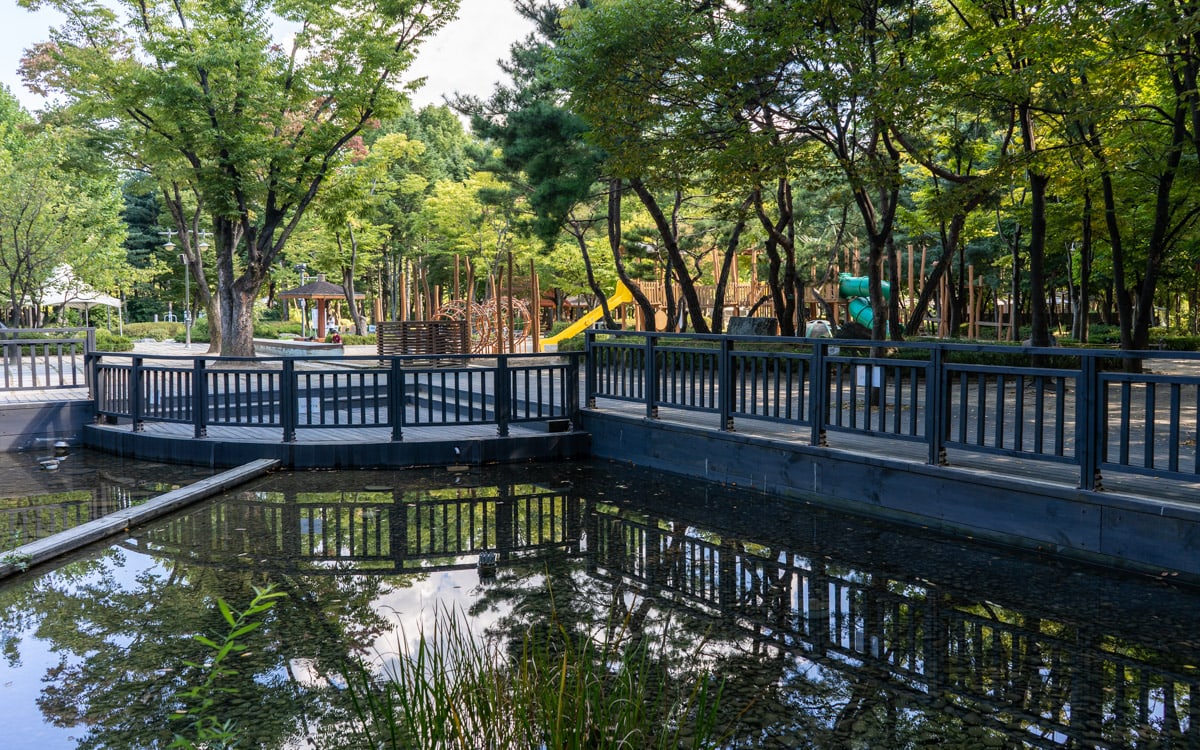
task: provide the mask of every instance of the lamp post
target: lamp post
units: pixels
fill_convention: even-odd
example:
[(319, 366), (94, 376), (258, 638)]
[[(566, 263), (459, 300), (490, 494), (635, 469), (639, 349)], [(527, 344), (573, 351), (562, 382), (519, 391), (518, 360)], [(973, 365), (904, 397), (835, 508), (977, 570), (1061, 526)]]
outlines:
[[(190, 303), (190, 263), (186, 252), (178, 254), (178, 258), (185, 270), (185, 305), (183, 313), (185, 325), (185, 348), (190, 349), (191, 345), (191, 333), (193, 318)], [(195, 246), (198, 257), (203, 258), (205, 251), (210, 247), (205, 238), (212, 234), (205, 231), (195, 231), (193, 236), (199, 240), (199, 244)], [(171, 240), (172, 236), (179, 233), (171, 230), (158, 232), (167, 236), (167, 241), (164, 245), (164, 249), (169, 253), (173, 253), (176, 246)], [(186, 240), (183, 246), (187, 247)]]
[(185, 307), (184, 311), (185, 333), (185, 348), (190, 349), (191, 345), (191, 336), (192, 318), (190, 304), (190, 267), (185, 254), (179, 254), (180, 261), (183, 265), (185, 273)]

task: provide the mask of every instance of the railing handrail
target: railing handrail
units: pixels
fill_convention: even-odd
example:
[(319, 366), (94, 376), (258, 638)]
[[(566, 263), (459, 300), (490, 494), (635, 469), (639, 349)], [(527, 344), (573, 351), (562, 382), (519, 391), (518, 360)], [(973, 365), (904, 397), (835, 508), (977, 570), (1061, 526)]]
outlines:
[(0, 391), (14, 391), (90, 387), (88, 362), (86, 356), (95, 349), (96, 329), (91, 327), (0, 328)]
[(1122, 359), (1167, 360), (1180, 359), (1200, 361), (1200, 351), (1144, 350), (1125, 350), (1117, 348), (1101, 348), (1090, 346), (1064, 346), (1036, 347), (1019, 344), (959, 342), (927, 339), (892, 341), (876, 341), (861, 339), (767, 335), (763, 336), (747, 335), (713, 334), (589, 329), (586, 333), (587, 341), (601, 343), (600, 337), (610, 338), (616, 341), (626, 338), (652, 338), (660, 340), (729, 342), (774, 345), (810, 346), (817, 343), (828, 346), (861, 349), (940, 349), (944, 351), (1041, 355), (1075, 355)]
[[(846, 339), (589, 330), (586, 334), (587, 405), (593, 409), (601, 397), (645, 405), (646, 418), (655, 419), (663, 407), (718, 415), (713, 429), (733, 431), (736, 419), (752, 418), (812, 427), (808, 443), (825, 447), (827, 432), (854, 432), (927, 444), (929, 464), (946, 463), (946, 446), (1078, 466), (1080, 489), (1101, 489), (1101, 467), (1160, 477), (1191, 479), (1200, 475), (1200, 452), (1181, 436), (1195, 436), (1200, 400), (1200, 353), (1006, 345), (930, 341), (877, 342)], [(1170, 360), (1197, 363), (1196, 374), (1137, 374), (1126, 362)], [(1001, 365), (954, 362), (957, 353), (980, 353), (1028, 358), (1026, 363)], [(928, 351), (928, 359), (873, 356), (875, 348), (905, 356), (905, 351)], [(1015, 385), (1034, 386), (1032, 395), (1010, 391)]]
[(405, 425), (496, 425), (498, 436), (506, 436), (511, 424), (561, 418), (578, 422), (579, 391), (576, 381), (583, 352), (569, 353), (479, 355), (387, 355), (231, 357), (209, 355), (162, 355), (139, 352), (92, 352), (86, 362), (96, 384), (92, 396), (96, 417), (126, 418), (137, 432), (148, 422), (191, 423), (195, 437), (204, 437), (210, 425), (258, 426), (279, 429), (284, 442), (295, 441), (297, 429), (308, 427), (390, 427), (393, 440), (402, 440)]

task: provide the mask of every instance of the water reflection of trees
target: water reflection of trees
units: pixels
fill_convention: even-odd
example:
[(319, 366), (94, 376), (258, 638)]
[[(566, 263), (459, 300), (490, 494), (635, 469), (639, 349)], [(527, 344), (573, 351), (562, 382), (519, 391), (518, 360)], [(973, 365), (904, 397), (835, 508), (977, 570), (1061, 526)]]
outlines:
[[(6, 591), (28, 611), (17, 615), (5, 600), (4, 632), (15, 632), (32, 610), (40, 635), (63, 651), (39, 702), (49, 720), (90, 729), (80, 747), (161, 745), (170, 734), (161, 718), (175, 709), (174, 693), (194, 677), (182, 665), (208, 656), (187, 635), (220, 631), (214, 600), (248, 601), (252, 587), (273, 584), (290, 593), (267, 619), (260, 648), (241, 658), (229, 715), (246, 717), (252, 747), (283, 747), (298, 734), (345, 721), (344, 695), (332, 687), (347, 655), (364, 655), (394, 623), (375, 608), (381, 596), (424, 579), (432, 571), (471, 570), (480, 550), (500, 550), (500, 571), (480, 585), (468, 614), (489, 617), (490, 636), (506, 640), (516, 660), (524, 637), (584, 637), (631, 650), (652, 638), (664, 677), (685, 682), (701, 668), (725, 677), (724, 718), (739, 725), (735, 747), (1121, 747), (1197, 744), (1196, 648), (1184, 613), (1195, 607), (1189, 591), (1103, 575), (1045, 560), (1012, 556), (757, 499), (751, 513), (730, 512), (746, 495), (638, 483), (634, 489), (587, 483), (581, 474), (573, 486), (549, 489), (525, 483), (323, 492), (314, 486), (265, 488), (193, 510), (136, 537), (125, 546), (165, 560), (129, 585), (117, 579), (123, 552), (111, 551), (77, 580), (65, 569), (36, 587)], [(20, 648), (6, 640), (11, 664)], [(314, 740), (333, 747), (336, 733)]]

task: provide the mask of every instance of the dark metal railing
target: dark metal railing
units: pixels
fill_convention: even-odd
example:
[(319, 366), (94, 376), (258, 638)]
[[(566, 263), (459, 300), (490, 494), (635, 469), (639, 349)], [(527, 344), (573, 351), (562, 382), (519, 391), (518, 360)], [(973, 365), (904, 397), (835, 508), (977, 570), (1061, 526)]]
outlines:
[(80, 388), (88, 386), (88, 369), (86, 365), (86, 354), (95, 350), (95, 328), (24, 328), (20, 329), (0, 329), (0, 349), (3, 378), (0, 391)]
[(209, 426), (266, 427), (280, 430), (283, 442), (295, 441), (297, 429), (389, 427), (392, 440), (402, 440), (405, 427), (432, 426), (495, 425), (500, 436), (508, 435), (510, 425), (554, 419), (578, 420), (580, 355), (442, 356), (435, 365), (423, 356), (350, 356), (327, 359), (275, 357), (243, 358), (150, 356), (105, 353), (89, 355), (97, 420), (128, 421), (135, 432), (147, 422), (192, 424), (195, 437), (205, 437)]
[[(592, 409), (602, 399), (644, 404), (647, 418), (658, 418), (662, 409), (714, 415), (713, 427), (732, 431), (739, 420), (774, 422), (805, 428), (811, 445), (827, 445), (830, 433), (851, 433), (925, 445), (928, 463), (945, 463), (948, 448), (1077, 466), (1080, 487), (1096, 490), (1102, 471), (1109, 470), (1194, 481), (1200, 474), (1200, 455), (1196, 445), (1200, 406), (1200, 354), (956, 344), (932, 342), (886, 342), (887, 356), (880, 356), (864, 341), (589, 331), (587, 337), (586, 404)], [(1195, 362), (1195, 371), (1173, 375), (1126, 371), (1131, 363), (1153, 364), (1166, 359)]]

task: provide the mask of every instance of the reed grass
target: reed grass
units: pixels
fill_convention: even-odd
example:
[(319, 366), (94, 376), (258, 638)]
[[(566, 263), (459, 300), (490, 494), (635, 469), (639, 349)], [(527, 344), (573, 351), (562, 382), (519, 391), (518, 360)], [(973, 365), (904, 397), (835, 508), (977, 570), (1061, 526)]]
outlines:
[[(570, 631), (554, 616), (550, 628), (528, 630), (516, 648), (479, 639), (456, 611), (439, 610), (431, 630), (418, 632), (414, 645), (389, 656), (377, 676), (365, 664), (346, 677), (355, 715), (355, 745), (376, 748), (421, 748), (425, 750), (490, 750), (531, 749), (580, 750), (720, 747), (723, 733), (717, 725), (722, 684), (707, 673), (672, 671), (666, 663), (665, 645), (628, 631), (628, 617), (607, 626), (605, 639)], [(697, 664), (702, 643), (682, 662)]]

